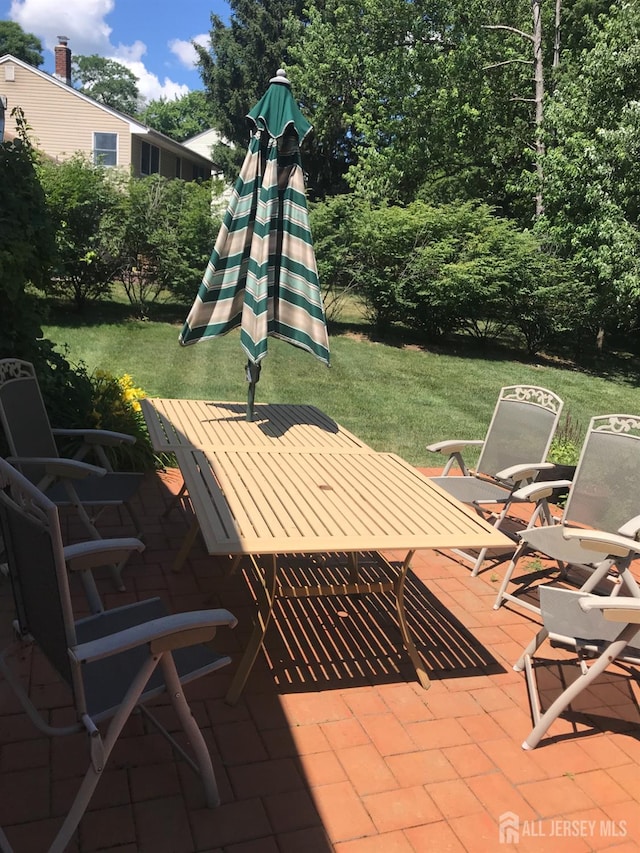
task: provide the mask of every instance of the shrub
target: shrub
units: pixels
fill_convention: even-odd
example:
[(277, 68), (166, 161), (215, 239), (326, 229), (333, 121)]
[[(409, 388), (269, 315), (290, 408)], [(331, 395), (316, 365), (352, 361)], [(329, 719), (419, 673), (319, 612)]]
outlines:
[[(32, 359), (37, 348), (36, 340), (40, 335), (41, 309), (32, 293), (28, 289), (29, 284), (45, 287), (54, 250), (53, 230), (44, 194), (34, 167), (34, 153), (27, 139), (25, 128), (24, 137), (0, 144), (0, 357), (21, 357)], [(24, 127), (23, 119), (19, 126)]]
[(577, 465), (584, 439), (584, 431), (578, 422), (573, 419), (568, 412), (564, 416), (557, 429), (550, 448), (548, 456), (548, 461), (561, 465)]
[(124, 226), (121, 245), (122, 266), (120, 275), (130, 302), (144, 315), (148, 305), (156, 301), (164, 291), (170, 291), (178, 300), (192, 301), (204, 274), (220, 223), (219, 218), (211, 213), (211, 182), (187, 182), (180, 180), (170, 180), (157, 175), (141, 179), (130, 179), (125, 202)]
[(96, 370), (89, 378), (91, 389), (91, 408), (84, 426), (97, 429), (110, 430), (134, 436), (137, 442), (133, 445), (124, 445), (106, 449), (107, 456), (116, 470), (151, 470), (157, 466), (159, 461), (153, 450), (139, 402), (146, 395), (144, 391), (134, 385), (132, 377), (128, 373), (119, 378), (104, 370)]
[[(145, 395), (143, 390), (134, 386), (131, 375), (116, 377), (106, 371), (98, 370), (90, 375), (83, 363), (72, 366), (65, 356), (50, 349), (38, 363), (34, 363), (38, 380), (52, 427), (83, 429), (101, 429), (121, 432), (135, 437), (136, 444), (104, 449), (115, 470), (145, 471), (154, 469), (164, 463), (154, 453), (139, 402)], [(60, 447), (62, 455), (73, 454), (80, 444), (77, 440), (72, 440)]]
[(534, 351), (549, 338), (553, 328), (554, 281), (550, 279), (550, 259), (544, 255), (536, 238), (527, 231), (519, 231), (514, 223), (499, 217), (486, 205), (469, 202), (432, 208), (415, 251), (407, 262), (407, 270), (400, 295), (409, 324), (432, 335), (444, 334), (461, 328), (479, 339), (499, 338), (510, 325), (515, 324), (524, 336), (529, 349)]
[(119, 250), (119, 236), (122, 220), (122, 194), (113, 175), (105, 167), (95, 166), (82, 155), (78, 154), (61, 163), (43, 162), (40, 167), (40, 175), (53, 221), (56, 223), (56, 255), (53, 280), (49, 286), (52, 291), (73, 300), (78, 310), (82, 310), (87, 302), (109, 294), (120, 265)]

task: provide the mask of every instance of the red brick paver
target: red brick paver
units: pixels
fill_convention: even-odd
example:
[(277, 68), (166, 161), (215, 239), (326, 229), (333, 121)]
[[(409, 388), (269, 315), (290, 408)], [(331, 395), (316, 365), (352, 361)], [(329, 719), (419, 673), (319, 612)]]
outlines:
[[(180, 575), (170, 570), (189, 523), (180, 507), (161, 517), (180, 482), (176, 472), (147, 476), (140, 500), (148, 547), (125, 570), (127, 593), (114, 593), (106, 570), (97, 581), (110, 606), (159, 593), (172, 609), (225, 606), (240, 618), (236, 632), (220, 631), (214, 642), (235, 659), (230, 667), (185, 689), (212, 752), (222, 798), (219, 809), (207, 809), (198, 780), (162, 739), (135, 717), (127, 725), (69, 850), (78, 853), (101, 851), (172, 853), (473, 853), (500, 851), (640, 851), (640, 758), (638, 690), (624, 674), (604, 682), (584, 698), (586, 717), (558, 722), (536, 750), (525, 753), (519, 746), (532, 728), (524, 676), (513, 671), (512, 662), (536, 629), (536, 620), (508, 606), (494, 612), (491, 606), (503, 565), (495, 564), (476, 578), (452, 555), (418, 553), (408, 582), (407, 611), (433, 680), (430, 690), (422, 691), (401, 648), (394, 618), (383, 600), (357, 599), (361, 619), (353, 621), (349, 611), (301, 611), (310, 645), (319, 620), (341, 634), (331, 661), (322, 647), (309, 665), (286, 659), (289, 624), (267, 635), (267, 658), (260, 655), (243, 696), (234, 708), (223, 697), (251, 628), (254, 606), (241, 572), (228, 577), (225, 562), (207, 557), (198, 539)], [(0, 680), (0, 823), (16, 853), (45, 852), (77, 790), (88, 757), (83, 737), (48, 739), (30, 724), (5, 683)], [(54, 724), (69, 723), (68, 701), (47, 667), (27, 651), (20, 665), (31, 680), (32, 694)], [(7, 641), (12, 610), (8, 583), (0, 581), (0, 627)], [(518, 823), (517, 835), (500, 835), (500, 818), (509, 811)], [(165, 726), (176, 731), (169, 705), (163, 701), (157, 710)], [(118, 517), (110, 520), (109, 528), (122, 535)], [(339, 658), (347, 649), (356, 662)], [(370, 655), (372, 667), (359, 666)]]

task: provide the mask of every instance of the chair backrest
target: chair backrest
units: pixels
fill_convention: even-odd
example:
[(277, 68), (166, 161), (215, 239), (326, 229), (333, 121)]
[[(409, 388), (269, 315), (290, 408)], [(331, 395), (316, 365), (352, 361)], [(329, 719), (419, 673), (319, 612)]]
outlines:
[(553, 392), (541, 387), (524, 385), (502, 387), (476, 468), (479, 473), (494, 476), (500, 471), (513, 465), (545, 461), (563, 406), (563, 401)]
[(612, 414), (591, 418), (563, 516), (563, 523), (577, 524), (615, 533), (622, 524), (640, 513), (640, 415)]
[[(553, 635), (571, 640), (579, 640), (585, 643), (592, 641), (612, 642), (618, 637), (625, 625), (621, 622), (614, 622), (606, 619), (601, 610), (595, 609), (585, 612), (578, 603), (587, 596), (584, 592), (545, 585), (540, 585), (540, 606), (545, 628)], [(635, 650), (640, 642), (640, 627), (630, 642)]]
[(68, 650), (76, 642), (73, 616), (57, 508), (44, 494), (4, 459), (0, 458), (0, 527), (7, 557), (18, 625), (22, 633), (31, 635), (37, 644), (66, 683), (73, 689), (73, 679)]
[[(59, 455), (36, 375), (32, 364), (23, 360), (7, 358), (0, 360), (0, 419), (12, 456), (33, 457), (55, 457)], [(25, 471), (31, 480), (36, 481), (40, 475)]]

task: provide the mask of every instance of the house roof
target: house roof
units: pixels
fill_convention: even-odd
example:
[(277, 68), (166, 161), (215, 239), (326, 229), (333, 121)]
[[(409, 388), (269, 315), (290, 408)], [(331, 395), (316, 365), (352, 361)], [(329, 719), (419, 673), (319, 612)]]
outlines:
[(10, 62), (15, 64), (47, 81), (49, 84), (57, 86), (72, 96), (78, 98), (107, 113), (127, 122), (132, 135), (147, 137), (149, 142), (161, 145), (179, 155), (185, 156), (188, 152), (190, 158), (201, 161), (200, 165), (209, 169), (218, 168), (211, 159), (204, 156), (146, 125), (135, 118), (114, 109), (77, 90), (63, 81), (48, 73), (41, 70), (10, 54), (4, 54), (0, 59), (0, 65)]

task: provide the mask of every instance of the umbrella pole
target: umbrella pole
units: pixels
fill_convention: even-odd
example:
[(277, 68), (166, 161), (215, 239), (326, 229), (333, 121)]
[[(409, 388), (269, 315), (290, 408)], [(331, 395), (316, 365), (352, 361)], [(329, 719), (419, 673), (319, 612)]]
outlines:
[(246, 367), (246, 376), (249, 383), (247, 409), (246, 420), (250, 422), (253, 421), (254, 411), (255, 389), (256, 384), (259, 380), (261, 368), (260, 364), (257, 364), (249, 360)]

